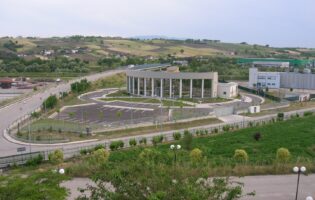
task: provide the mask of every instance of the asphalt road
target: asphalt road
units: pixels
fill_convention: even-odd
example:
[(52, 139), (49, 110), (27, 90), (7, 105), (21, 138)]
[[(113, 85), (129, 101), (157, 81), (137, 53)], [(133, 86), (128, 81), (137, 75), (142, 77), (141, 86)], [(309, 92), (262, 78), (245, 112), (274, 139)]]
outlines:
[[(58, 94), (61, 92), (70, 91), (70, 84), (80, 79), (76, 79), (67, 83), (62, 83), (48, 89), (44, 92), (38, 93), (28, 98), (23, 101), (12, 104), (6, 107), (0, 109), (0, 156), (4, 156), (13, 155), (17, 154), (17, 148), (25, 146), (26, 148), (26, 152), (29, 152), (31, 147), (33, 151), (37, 151), (50, 149), (54, 147), (37, 146), (33, 147), (27, 145), (22, 145), (13, 143), (6, 140), (3, 136), (3, 131), (11, 124), (16, 120), (24, 116), (29, 113), (33, 112), (36, 109), (41, 106), (42, 102), (49, 96), (52, 94)], [(87, 79), (90, 81), (94, 81), (98, 79), (103, 77), (110, 76), (117, 73), (123, 72), (123, 70), (114, 70), (82, 77)], [(74, 146), (76, 145), (71, 145)]]

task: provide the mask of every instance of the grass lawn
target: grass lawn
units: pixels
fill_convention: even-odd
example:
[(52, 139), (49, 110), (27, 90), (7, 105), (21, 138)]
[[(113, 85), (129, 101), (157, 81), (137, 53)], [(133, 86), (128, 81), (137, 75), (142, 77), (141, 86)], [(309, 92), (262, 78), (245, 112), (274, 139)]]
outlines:
[[(224, 102), (231, 101), (230, 99), (219, 98), (219, 97), (217, 98), (206, 98), (202, 99), (202, 103), (220, 103)], [(183, 98), (180, 100), (187, 101), (195, 103), (199, 103), (201, 99), (187, 98)]]

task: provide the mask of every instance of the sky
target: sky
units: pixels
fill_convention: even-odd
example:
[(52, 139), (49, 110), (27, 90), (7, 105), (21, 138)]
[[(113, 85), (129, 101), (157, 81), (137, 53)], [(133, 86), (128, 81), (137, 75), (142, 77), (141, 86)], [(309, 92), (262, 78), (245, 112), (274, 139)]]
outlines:
[(131, 37), (135, 36), (156, 35), (180, 38), (211, 39), (237, 43), (244, 42), (252, 44), (267, 44), (278, 47), (315, 47), (315, 0), (309, 0), (0, 0), (0, 36), (33, 36), (40, 37), (63, 36), (80, 35), (113, 36)]

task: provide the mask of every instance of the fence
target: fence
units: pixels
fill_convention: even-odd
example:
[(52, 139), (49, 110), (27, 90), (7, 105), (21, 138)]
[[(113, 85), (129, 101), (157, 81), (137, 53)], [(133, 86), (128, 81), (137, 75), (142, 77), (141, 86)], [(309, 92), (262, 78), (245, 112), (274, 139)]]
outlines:
[[(103, 141), (96, 142), (92, 145), (83, 144), (79, 147), (73, 147), (69, 148), (59, 147), (64, 153), (64, 157), (67, 158), (80, 154), (81, 150), (86, 149), (91, 149), (101, 144), (109, 150), (109, 145), (112, 141), (119, 140), (124, 141), (124, 148), (129, 148), (129, 139), (136, 139), (137, 143), (143, 138), (147, 138), (147, 144), (152, 144), (152, 138), (157, 135), (162, 135), (165, 141), (170, 141), (174, 140), (173, 135), (174, 132), (178, 132), (183, 135), (185, 130), (183, 128), (182, 130), (170, 131), (137, 136), (127, 137), (120, 139), (115, 139)], [(277, 121), (277, 114), (272, 115), (259, 117), (255, 119), (244, 119), (242, 122), (213, 124), (214, 125), (192, 128), (188, 129), (195, 137), (200, 130), (206, 131), (210, 134), (226, 131), (227, 127), (233, 130), (250, 127), (263, 125), (268, 123), (272, 123)], [(54, 151), (53, 149), (51, 150), (31, 153), (27, 154), (23, 154), (10, 156), (0, 158), (0, 168), (4, 168), (16, 164), (18, 165), (23, 164), (29, 159), (41, 153), (46, 160), (47, 160), (50, 152)], [(284, 114), (283, 120), (287, 120), (294, 116), (295, 117), (298, 115), (302, 117), (305, 112), (315, 112), (315, 108), (307, 109), (295, 111), (288, 112)]]

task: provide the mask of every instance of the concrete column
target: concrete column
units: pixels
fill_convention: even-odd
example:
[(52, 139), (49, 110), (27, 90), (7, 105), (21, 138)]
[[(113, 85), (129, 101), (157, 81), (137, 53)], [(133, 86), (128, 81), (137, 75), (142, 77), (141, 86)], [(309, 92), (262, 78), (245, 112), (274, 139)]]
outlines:
[(140, 95), (140, 78), (138, 77), (137, 85), (138, 91), (137, 89), (137, 94)]
[(128, 76), (128, 93), (131, 93), (131, 78), (132, 77)]
[(190, 79), (190, 98), (192, 98), (192, 96), (193, 90), (192, 92), (193, 88), (192, 85), (193, 87), (193, 79)]
[(202, 79), (201, 93), (201, 98), (204, 98), (204, 79)]
[(172, 98), (172, 79), (168, 79), (170, 80), (169, 87), (169, 97)]
[(146, 94), (147, 92), (146, 88), (147, 90), (146, 79), (145, 77), (144, 80), (144, 96), (148, 95)]
[(163, 79), (160, 79), (160, 97), (163, 98)]
[(135, 94), (135, 77), (132, 77), (132, 94)]
[(180, 79), (179, 93), (179, 98), (182, 98), (182, 79)]
[(154, 78), (151, 78), (151, 96), (154, 97)]

